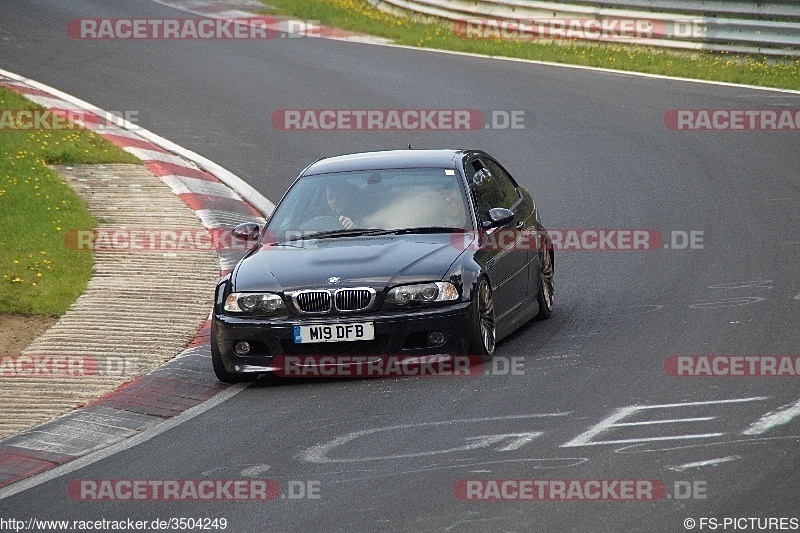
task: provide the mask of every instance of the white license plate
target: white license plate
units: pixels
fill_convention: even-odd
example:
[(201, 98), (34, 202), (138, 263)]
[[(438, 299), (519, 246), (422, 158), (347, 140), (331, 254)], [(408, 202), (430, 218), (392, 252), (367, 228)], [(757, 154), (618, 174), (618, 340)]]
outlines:
[(365, 322), (363, 323), (321, 324), (302, 326), (294, 326), (294, 343), (302, 343), (339, 342), (369, 340), (374, 340), (374, 326), (372, 322)]

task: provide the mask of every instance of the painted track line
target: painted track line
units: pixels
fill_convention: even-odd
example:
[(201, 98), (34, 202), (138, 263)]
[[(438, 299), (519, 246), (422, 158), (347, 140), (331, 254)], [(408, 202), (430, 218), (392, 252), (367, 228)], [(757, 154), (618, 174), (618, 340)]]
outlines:
[(501, 56), (483, 55), (474, 53), (404, 45), (376, 43), (365, 43), (380, 46), (388, 46), (405, 49), (439, 53), (485, 59), (490, 59), (554, 67), (568, 68), (570, 69), (609, 74), (653, 79), (665, 81), (673, 81), (693, 83), (733, 88), (775, 92), (800, 96), (800, 90), (796, 90), (749, 85), (710, 80), (706, 80), (632, 71), (570, 64)]

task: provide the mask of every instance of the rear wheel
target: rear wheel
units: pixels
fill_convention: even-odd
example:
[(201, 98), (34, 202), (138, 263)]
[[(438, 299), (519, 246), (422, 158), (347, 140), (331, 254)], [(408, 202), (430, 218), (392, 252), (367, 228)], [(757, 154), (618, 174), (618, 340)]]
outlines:
[(469, 354), (479, 356), (484, 363), (490, 361), (494, 353), (496, 336), (494, 308), (490, 286), (486, 278), (480, 278), (477, 285), (473, 300), (473, 312), (470, 335)]
[(542, 244), (539, 257), (540, 265), (540, 272), (538, 286), (539, 287), (537, 298), (539, 306), (539, 311), (536, 318), (545, 319), (551, 316), (554, 306), (554, 266), (552, 252), (552, 246), (546, 234), (542, 240)]

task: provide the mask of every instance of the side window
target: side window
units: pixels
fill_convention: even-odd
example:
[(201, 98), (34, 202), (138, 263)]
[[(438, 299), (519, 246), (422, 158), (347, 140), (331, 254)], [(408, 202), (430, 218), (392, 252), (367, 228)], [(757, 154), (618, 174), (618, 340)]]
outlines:
[(510, 210), (520, 198), (516, 185), (512, 178), (505, 170), (492, 160), (486, 159), (483, 162), (489, 170), (501, 192), (501, 202), (495, 207), (502, 207)]
[(490, 172), (479, 159), (473, 159), (465, 168), (472, 193), (475, 199), (478, 221), (485, 221), (489, 209), (496, 207), (502, 207), (503, 196), (502, 192), (493, 178)]

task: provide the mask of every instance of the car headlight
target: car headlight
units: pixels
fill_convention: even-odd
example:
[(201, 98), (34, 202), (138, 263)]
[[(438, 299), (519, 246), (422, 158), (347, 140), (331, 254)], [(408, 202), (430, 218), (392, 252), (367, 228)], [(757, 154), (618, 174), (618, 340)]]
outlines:
[(407, 305), (415, 303), (428, 303), (454, 301), (459, 299), (459, 294), (457, 289), (451, 282), (436, 282), (398, 286), (391, 289), (388, 294), (386, 302), (390, 304), (401, 305)]
[(286, 307), (283, 299), (280, 295), (271, 293), (232, 293), (225, 299), (224, 310), (228, 312), (239, 313), (249, 313), (278, 314), (285, 311)]

